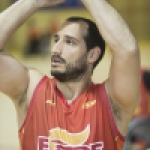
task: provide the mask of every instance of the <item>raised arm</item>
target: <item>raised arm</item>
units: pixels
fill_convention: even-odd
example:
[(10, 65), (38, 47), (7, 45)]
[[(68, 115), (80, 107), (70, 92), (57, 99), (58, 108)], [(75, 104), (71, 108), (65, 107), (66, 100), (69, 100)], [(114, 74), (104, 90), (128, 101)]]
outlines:
[[(7, 95), (8, 96), (12, 99), (21, 99), (22, 97), (27, 91), (29, 81), (30, 79), (30, 84), (32, 79), (31, 78), (30, 71), (9, 54), (4, 51), (3, 50), (5, 45), (9, 39), (9, 38), (21, 25), (24, 22), (37, 10), (40, 8), (48, 5), (51, 6), (58, 4), (64, 1), (65, 0), (18, 0), (18, 1), (5, 10), (1, 13), (0, 14), (0, 27), (1, 31), (0, 36), (0, 91)], [(35, 77), (33, 78), (34, 80), (39, 78), (38, 73), (36, 74), (35, 72)]]
[(91, 3), (91, 0), (82, 0), (82, 1), (93, 17), (99, 29), (99, 30), (106, 42), (110, 47), (112, 51), (112, 59), (109, 77), (106, 83), (107, 90), (111, 101), (116, 123), (120, 131), (124, 134), (125, 134), (125, 129), (127, 126), (127, 124), (131, 118), (133, 114), (139, 100), (140, 86), (140, 59), (138, 46), (135, 38), (127, 25), (123, 19), (113, 7), (105, 0), (93, 0)]
[(35, 11), (42, 7), (47, 6), (51, 6), (56, 5), (66, 0), (18, 0), (18, 1), (5, 10), (0, 14), (0, 27), (1, 31), (0, 38), (0, 49), (4, 49), (3, 48), (11, 35), (21, 26), (21, 24), (25, 22)]

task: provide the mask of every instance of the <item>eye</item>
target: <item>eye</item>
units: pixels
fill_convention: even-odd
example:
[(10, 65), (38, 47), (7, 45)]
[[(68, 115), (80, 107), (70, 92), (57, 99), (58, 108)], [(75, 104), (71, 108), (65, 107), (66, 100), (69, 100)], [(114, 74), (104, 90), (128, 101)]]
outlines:
[(55, 37), (54, 39), (54, 43), (56, 43), (60, 40), (59, 39)]
[(68, 39), (67, 38), (66, 43), (70, 45), (74, 45), (75, 43), (72, 39)]

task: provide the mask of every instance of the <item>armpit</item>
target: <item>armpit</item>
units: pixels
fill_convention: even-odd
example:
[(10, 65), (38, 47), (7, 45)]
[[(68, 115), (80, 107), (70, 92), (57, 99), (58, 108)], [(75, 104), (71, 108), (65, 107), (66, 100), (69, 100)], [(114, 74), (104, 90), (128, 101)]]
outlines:
[(113, 100), (109, 97), (110, 102), (113, 114), (114, 114), (114, 118), (116, 121), (116, 119), (120, 121), (122, 121), (121, 110), (118, 105), (117, 107), (117, 104), (114, 104)]

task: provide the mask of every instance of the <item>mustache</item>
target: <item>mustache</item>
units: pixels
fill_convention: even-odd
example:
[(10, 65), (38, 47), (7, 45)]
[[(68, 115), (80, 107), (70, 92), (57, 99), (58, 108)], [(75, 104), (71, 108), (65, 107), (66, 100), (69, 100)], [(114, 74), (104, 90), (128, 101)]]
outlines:
[(59, 59), (61, 62), (66, 63), (65, 59), (64, 59), (59, 55), (52, 55), (51, 60), (52, 61), (54, 59)]

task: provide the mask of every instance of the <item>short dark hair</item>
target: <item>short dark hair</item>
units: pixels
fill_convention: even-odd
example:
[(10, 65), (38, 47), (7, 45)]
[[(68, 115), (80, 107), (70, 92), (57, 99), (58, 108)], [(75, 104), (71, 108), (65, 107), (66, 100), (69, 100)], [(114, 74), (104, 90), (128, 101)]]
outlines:
[(103, 57), (105, 53), (105, 42), (100, 33), (99, 32), (99, 31), (95, 23), (89, 19), (88, 19), (81, 17), (74, 16), (72, 17), (68, 17), (70, 18), (66, 19), (66, 22), (82, 22), (80, 21), (87, 23), (88, 27), (87, 35), (84, 38), (87, 48), (87, 52), (88, 51), (97, 46), (101, 49), (101, 53), (99, 57), (95, 63), (94, 63), (93, 67), (94, 69)]
[(150, 91), (150, 71), (145, 70), (143, 76), (143, 78), (144, 84), (147, 90)]

